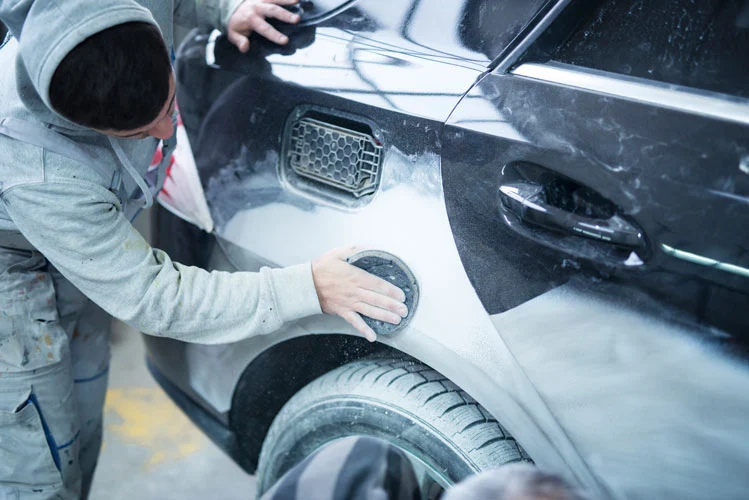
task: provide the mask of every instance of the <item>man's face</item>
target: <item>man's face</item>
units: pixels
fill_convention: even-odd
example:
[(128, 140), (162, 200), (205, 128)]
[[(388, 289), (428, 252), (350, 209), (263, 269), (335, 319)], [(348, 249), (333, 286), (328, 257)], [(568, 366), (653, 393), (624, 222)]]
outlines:
[(174, 131), (173, 123), (171, 118), (175, 110), (176, 84), (173, 72), (170, 77), (168, 98), (155, 120), (145, 126), (130, 130), (101, 130), (97, 129), (97, 131), (109, 136), (120, 138), (137, 139), (143, 139), (149, 137), (153, 137), (164, 140), (168, 139), (173, 135)]

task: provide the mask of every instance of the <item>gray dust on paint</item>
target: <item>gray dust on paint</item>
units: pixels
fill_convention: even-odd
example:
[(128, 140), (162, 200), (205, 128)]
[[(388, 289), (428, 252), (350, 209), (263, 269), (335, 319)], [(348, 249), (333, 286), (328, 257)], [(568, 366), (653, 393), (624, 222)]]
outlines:
[(706, 342), (705, 335), (682, 326), (673, 318), (663, 315), (657, 319), (629, 300), (604, 295), (599, 288), (594, 294), (574, 282), (492, 318), (496, 328), (581, 455), (597, 476), (603, 479), (613, 498), (743, 498), (749, 488), (749, 455), (746, 448), (749, 438), (749, 370)]

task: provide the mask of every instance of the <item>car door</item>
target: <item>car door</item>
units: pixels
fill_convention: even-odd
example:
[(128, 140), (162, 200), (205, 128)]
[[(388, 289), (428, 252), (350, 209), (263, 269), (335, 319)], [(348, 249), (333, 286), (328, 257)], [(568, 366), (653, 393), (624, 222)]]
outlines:
[[(706, 2), (616, 0), (607, 2), (555, 1), (540, 24), (496, 63), (496, 68), (470, 91), (450, 117), (444, 133), (442, 174), (448, 212), (461, 258), (474, 287), (502, 335), (587, 462), (617, 497), (735, 498), (746, 485), (738, 469), (747, 465), (747, 451), (733, 442), (746, 442), (747, 426), (740, 413), (747, 411), (744, 352), (749, 328), (749, 148), (749, 2)], [(699, 461), (702, 453), (734, 468)], [(700, 417), (707, 404), (714, 422)], [(657, 462), (657, 475), (648, 469), (651, 459)]]
[[(657, 294), (659, 298), (683, 308), (695, 319), (737, 334), (749, 330), (749, 316), (725, 313), (746, 300), (749, 254), (746, 250), (747, 197), (749, 192), (747, 124), (746, 25), (741, 24), (747, 4), (734, 1), (731, 8), (718, 8), (719, 3), (699, 5), (684, 11), (678, 2), (663, 10), (646, 2), (616, 2), (611, 7), (589, 10), (606, 17), (585, 21), (575, 28), (575, 21), (562, 16), (554, 26), (570, 22), (562, 41), (555, 32), (533, 45), (520, 61), (504, 61), (512, 66), (487, 76), (471, 91), (452, 116), (448, 127), (451, 143), (445, 152), (446, 190), (452, 199), (463, 201), (467, 185), (487, 187), (477, 197), (475, 208), (452, 202), (452, 217), (460, 218), (483, 212), (490, 239), (513, 238), (505, 243), (494, 241), (499, 259), (512, 259), (505, 267), (533, 267), (533, 277), (518, 280), (518, 290), (501, 290), (489, 273), (474, 273), (476, 286), (490, 312), (501, 312), (566, 279), (566, 268), (594, 267), (601, 273), (635, 283)], [(517, 218), (518, 208), (496, 202), (509, 199), (499, 191), (500, 185), (534, 184), (541, 177), (542, 194), (557, 211), (556, 220), (534, 221), (532, 210)], [(611, 243), (600, 234), (584, 234), (572, 228), (563, 211), (600, 220), (615, 212), (643, 237), (628, 243), (624, 224)], [(466, 265), (473, 270), (478, 266), (470, 235), (457, 227)], [(527, 245), (544, 258), (504, 257)], [(628, 13), (632, 9), (639, 15), (652, 9), (665, 28)], [(462, 169), (468, 151), (483, 154), (478, 166)], [(472, 143), (487, 137), (486, 148)], [(680, 36), (687, 38), (678, 46), (671, 41)], [(572, 5), (567, 12), (584, 15)], [(543, 44), (557, 44), (551, 50)]]

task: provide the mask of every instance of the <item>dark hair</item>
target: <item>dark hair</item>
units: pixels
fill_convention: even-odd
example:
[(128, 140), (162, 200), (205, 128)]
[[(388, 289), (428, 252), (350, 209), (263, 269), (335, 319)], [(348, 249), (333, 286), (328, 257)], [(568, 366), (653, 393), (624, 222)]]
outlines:
[(169, 80), (171, 73), (170, 57), (159, 29), (155, 25), (141, 22), (130, 22), (111, 27), (86, 39), (67, 54), (55, 71), (49, 89), (50, 102), (54, 109), (69, 120), (81, 125), (102, 130), (130, 130), (145, 126), (157, 118), (169, 95)]

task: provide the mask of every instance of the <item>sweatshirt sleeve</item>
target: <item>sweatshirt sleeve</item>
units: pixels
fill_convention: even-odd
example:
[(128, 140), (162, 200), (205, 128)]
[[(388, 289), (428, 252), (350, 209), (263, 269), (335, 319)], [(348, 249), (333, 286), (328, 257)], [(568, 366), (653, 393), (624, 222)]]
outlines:
[(309, 263), (280, 269), (263, 268), (259, 273), (207, 271), (173, 262), (165, 252), (152, 248), (119, 211), (119, 200), (110, 192), (96, 184), (40, 183), (13, 187), (4, 192), (1, 199), (18, 229), (72, 284), (107, 312), (148, 334), (199, 343), (216, 343), (231, 342), (277, 330), (285, 322), (321, 313)]
[(174, 9), (174, 22), (179, 25), (190, 28), (197, 26), (206, 26), (218, 29), (222, 31), (226, 31), (226, 27), (231, 16), (236, 10), (245, 0), (175, 0)]

